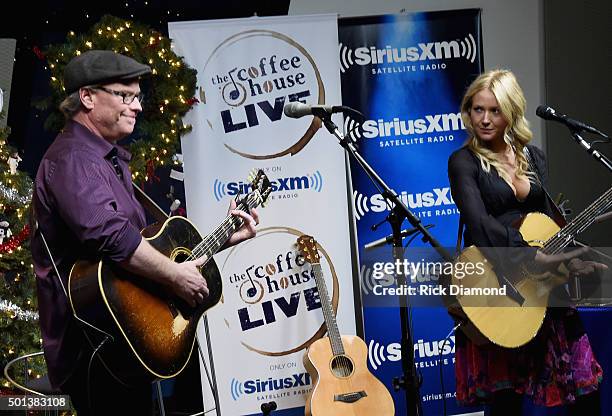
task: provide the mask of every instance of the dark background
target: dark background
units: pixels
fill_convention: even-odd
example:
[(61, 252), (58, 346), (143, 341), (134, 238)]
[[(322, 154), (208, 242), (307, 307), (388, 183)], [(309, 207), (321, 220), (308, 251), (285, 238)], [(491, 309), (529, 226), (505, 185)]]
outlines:
[[(612, 18), (612, 2), (608, 0), (585, 0), (578, 2), (567, 0), (544, 0), (544, 17), (543, 26), (545, 42), (545, 91), (546, 103), (561, 112), (595, 127), (607, 134), (612, 135), (612, 37), (610, 29)], [(572, 139), (568, 129), (560, 123), (546, 122), (546, 150), (549, 166), (549, 185), (553, 196), (562, 191), (576, 216), (612, 185), (612, 173), (592, 157)], [(612, 238), (612, 218), (590, 227), (579, 239), (595, 247), (606, 247), (609, 255)], [(612, 144), (596, 146), (604, 154), (612, 160)], [(584, 134), (584, 138), (594, 138), (589, 134)]]

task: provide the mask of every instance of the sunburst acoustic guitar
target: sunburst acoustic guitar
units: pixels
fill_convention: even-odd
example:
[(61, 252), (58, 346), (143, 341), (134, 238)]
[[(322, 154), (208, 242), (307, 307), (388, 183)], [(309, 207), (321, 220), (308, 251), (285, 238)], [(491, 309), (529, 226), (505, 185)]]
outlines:
[(363, 340), (355, 336), (340, 335), (336, 320), (323, 276), (317, 244), (313, 237), (302, 234), (297, 241), (298, 247), (305, 259), (312, 267), (321, 303), (328, 336), (317, 340), (309, 346), (304, 357), (304, 364), (313, 380), (313, 388), (307, 400), (305, 412), (306, 416), (335, 416), (339, 415), (380, 416), (395, 415), (394, 403), (389, 392), (383, 384), (370, 373), (367, 367), (367, 347)]
[[(170, 217), (161, 225), (155, 224), (144, 229), (142, 234), (154, 248), (174, 261), (181, 262), (206, 256), (207, 260), (201, 269), (202, 277), (207, 281), (209, 296), (198, 306), (192, 307), (161, 285), (147, 278), (133, 274), (110, 262), (102, 261), (77, 261), (69, 274), (69, 299), (75, 316), (92, 330), (86, 332), (89, 339), (103, 337), (108, 339), (97, 353), (106, 367), (117, 379), (126, 384), (174, 377), (183, 370), (190, 358), (194, 345), (197, 324), (204, 312), (218, 303), (222, 293), (222, 280), (218, 269), (212, 257), (242, 224), (240, 217), (228, 215), (212, 233), (203, 238), (193, 223), (183, 217)], [(252, 191), (239, 201), (236, 209), (247, 211), (265, 202), (271, 190), (271, 183), (261, 169), (251, 180)], [(98, 340), (92, 345), (100, 345)]]

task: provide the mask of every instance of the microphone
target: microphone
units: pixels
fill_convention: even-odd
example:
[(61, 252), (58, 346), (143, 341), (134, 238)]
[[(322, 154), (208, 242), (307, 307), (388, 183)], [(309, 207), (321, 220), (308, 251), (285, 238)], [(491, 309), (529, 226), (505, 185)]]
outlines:
[[(372, 249), (378, 247), (382, 245), (391, 244), (393, 241), (393, 233), (387, 236), (373, 241), (364, 245), (364, 249), (367, 250)], [(407, 229), (401, 231), (401, 236), (406, 237), (414, 234), (420, 231), (417, 227), (413, 228)], [(423, 226), (427, 229), (432, 228), (435, 224), (430, 224)]]
[(300, 118), (308, 115), (312, 115), (320, 117), (331, 114), (341, 112), (345, 110), (344, 106), (313, 105), (308, 105), (300, 102), (294, 101), (296, 102), (291, 102), (285, 105), (283, 110), (285, 115), (291, 118)]
[(571, 118), (566, 115), (555, 112), (557, 111), (553, 108), (545, 105), (539, 105), (536, 110), (536, 115), (546, 120), (550, 120), (560, 122), (567, 126), (571, 129), (581, 131), (586, 131), (600, 136), (608, 139), (608, 136), (602, 132), (595, 128), (579, 121)]
[(261, 411), (264, 416), (268, 415), (273, 411), (277, 409), (277, 403), (274, 401), (270, 401), (272, 402), (263, 403), (260, 407)]

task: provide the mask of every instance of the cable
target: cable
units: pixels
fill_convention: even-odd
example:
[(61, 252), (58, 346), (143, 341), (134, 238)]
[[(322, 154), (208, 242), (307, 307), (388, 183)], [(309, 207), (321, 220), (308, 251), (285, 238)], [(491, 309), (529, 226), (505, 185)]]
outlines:
[(214, 397), (218, 396), (217, 395), (217, 391), (211, 377), (210, 370), (209, 372), (208, 366), (205, 360), (204, 354), (201, 347), (199, 339), (196, 332), (196, 343), (199, 353), (203, 367), (204, 367), (207, 378), (209, 385), (209, 386)]
[(88, 406), (89, 412), (93, 414), (92, 410), (93, 410), (91, 398), (91, 367), (95, 356), (99, 349), (103, 346), (105, 342), (110, 339), (107, 335), (101, 342), (94, 350), (91, 356), (88, 364), (87, 373), (87, 396)]
[[(439, 359), (438, 364), (440, 372), (440, 381), (441, 389), (443, 404), (443, 416), (447, 416), (446, 395), (444, 384), (443, 371), (443, 367)], [(447, 343), (452, 335), (459, 327), (464, 322), (461, 321), (452, 328), (441, 344), (440, 353), (442, 353)]]

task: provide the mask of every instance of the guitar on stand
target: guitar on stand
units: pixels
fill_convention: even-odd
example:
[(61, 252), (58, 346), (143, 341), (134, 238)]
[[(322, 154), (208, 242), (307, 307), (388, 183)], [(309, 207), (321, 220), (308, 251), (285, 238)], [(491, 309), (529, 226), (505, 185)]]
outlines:
[(297, 239), (298, 249), (312, 268), (321, 303), (328, 335), (312, 343), (304, 356), (304, 364), (313, 381), (313, 388), (306, 402), (305, 415), (310, 416), (354, 415), (365, 416), (375, 415), (380, 416), (395, 415), (394, 402), (389, 392), (383, 384), (371, 374), (367, 367), (367, 347), (363, 340), (356, 336), (340, 335), (336, 320), (323, 275), (316, 241), (311, 236), (303, 235)]

